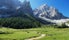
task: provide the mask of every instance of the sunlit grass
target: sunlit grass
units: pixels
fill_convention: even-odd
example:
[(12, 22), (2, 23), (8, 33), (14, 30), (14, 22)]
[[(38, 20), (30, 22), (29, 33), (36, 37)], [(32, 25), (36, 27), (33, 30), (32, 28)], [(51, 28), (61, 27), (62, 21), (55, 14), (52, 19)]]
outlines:
[(0, 31), (4, 33), (1, 33), (0, 36), (0, 40), (24, 40), (24, 39), (36, 36), (40, 35), (36, 33), (38, 32), (33, 31), (29, 31), (21, 30), (14, 29), (4, 28), (0, 28)]
[[(40, 28), (31, 28), (31, 29), (11, 29), (11, 28), (0, 28), (0, 31), (3, 31), (3, 32), (8, 32), (9, 34), (0, 34), (0, 40), (23, 40), (28, 38), (31, 38), (31, 37), (36, 37), (36, 36), (39, 36), (40, 34), (46, 34), (46, 36), (38, 40), (69, 40), (69, 28), (54, 28), (54, 27), (46, 27), (46, 26)], [(10, 32), (10, 33), (9, 33)]]

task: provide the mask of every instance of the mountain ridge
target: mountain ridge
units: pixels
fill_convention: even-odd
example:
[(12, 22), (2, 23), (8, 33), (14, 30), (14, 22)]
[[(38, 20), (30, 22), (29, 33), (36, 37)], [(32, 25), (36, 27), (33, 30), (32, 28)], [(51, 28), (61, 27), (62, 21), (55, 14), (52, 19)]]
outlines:
[[(40, 27), (41, 26), (41, 23), (38, 21), (32, 16), (33, 12), (32, 12), (33, 11), (30, 5), (30, 3), (26, 1), (26, 2), (23, 3), (21, 5), (20, 2), (18, 1), (17, 0), (15, 1), (15, 0), (9, 0), (10, 1), (9, 3), (10, 3), (10, 4), (12, 8), (10, 8), (10, 6), (8, 5), (8, 1), (5, 6), (3, 7), (3, 5), (0, 5), (0, 7), (3, 7), (3, 8), (0, 9), (0, 25), (4, 27), (16, 28), (16, 29), (19, 29), (20, 28), (21, 29), (21, 28), (32, 28), (32, 27)], [(17, 4), (18, 6), (15, 7), (14, 5)], [(5, 3), (4, 0), (2, 4), (4, 4)], [(11, 1), (13, 1), (13, 3)], [(12, 6), (11, 4), (13, 4)], [(7, 9), (4, 9), (7, 8)], [(8, 6), (6, 7), (6, 6)], [(1, 1), (1, 0), (0, 0)], [(15, 2), (16, 2), (16, 3)], [(20, 5), (19, 5), (20, 4)]]
[(50, 7), (46, 4), (43, 4), (45, 5), (42, 5), (38, 8), (34, 9), (34, 13), (35, 17), (37, 14), (38, 16), (41, 15), (47, 17), (45, 18), (56, 19), (64, 19), (68, 17), (66, 17), (55, 8), (54, 7)]
[[(29, 17), (30, 18), (31, 17), (32, 18), (40, 22), (40, 23), (46, 23), (46, 24), (51, 23), (51, 22), (54, 23), (55, 21), (52, 20), (61, 20), (61, 19), (67, 19), (68, 17), (65, 17), (62, 13), (59, 12), (56, 8), (48, 6), (47, 4), (44, 4), (38, 8), (34, 9), (34, 10), (32, 8), (30, 4), (30, 1), (25, 0), (23, 3), (20, 3), (20, 1), (17, 0), (14, 1), (14, 0), (11, 1), (11, 0), (9, 0), (9, 5), (8, 5), (8, 2), (6, 2), (6, 5), (4, 6), (4, 8), (2, 4), (4, 4), (5, 2), (1, 3), (1, 5), (0, 5), (0, 10), (1, 12), (0, 12), (0, 18), (3, 18), (3, 17), (23, 17), (24, 18), (25, 17), (25, 18), (28, 18)], [(12, 3), (12, 2), (14, 2)], [(17, 2), (15, 3), (15, 2)], [(11, 5), (9, 6), (9, 5)], [(16, 5), (14, 6), (14, 5)], [(5, 7), (5, 6), (7, 6)], [(28, 16), (28, 15), (30, 15)], [(1, 0), (0, 0), (1, 1)], [(12, 5), (13, 4), (13, 5)], [(30, 17), (29, 16), (30, 16)]]
[(44, 4), (39, 7), (35, 9), (34, 10), (34, 14), (35, 18), (46, 21), (47, 22), (54, 23), (55, 24), (59, 24), (59, 25), (68, 21), (69, 21), (69, 18), (65, 16), (61, 13), (55, 8), (51, 6), (46, 5), (48, 4)]

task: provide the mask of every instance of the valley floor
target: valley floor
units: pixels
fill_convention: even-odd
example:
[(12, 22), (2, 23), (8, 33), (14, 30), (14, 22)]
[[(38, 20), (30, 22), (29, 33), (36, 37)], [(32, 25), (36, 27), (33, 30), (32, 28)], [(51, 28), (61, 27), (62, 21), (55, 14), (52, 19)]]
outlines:
[[(60, 28), (48, 27), (44, 27), (46, 26), (39, 28), (24, 29), (17, 29), (5, 28), (0, 28), (0, 40), (23, 40), (28, 39), (35, 38), (39, 40), (69, 40), (69, 28)], [(43, 37), (41, 36), (44, 35)]]

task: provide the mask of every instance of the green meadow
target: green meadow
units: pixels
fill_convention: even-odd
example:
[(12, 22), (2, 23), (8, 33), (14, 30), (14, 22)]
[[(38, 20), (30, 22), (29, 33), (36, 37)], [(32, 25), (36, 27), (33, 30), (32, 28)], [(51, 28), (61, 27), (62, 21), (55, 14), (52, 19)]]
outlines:
[(57, 28), (51, 27), (43, 26), (39, 28), (24, 29), (18, 29), (6, 28), (2, 28), (4, 27), (0, 28), (0, 40), (25, 40), (25, 39), (37, 37), (41, 35), (42, 34), (46, 34), (45, 37), (38, 39), (41, 40), (69, 40), (69, 28)]

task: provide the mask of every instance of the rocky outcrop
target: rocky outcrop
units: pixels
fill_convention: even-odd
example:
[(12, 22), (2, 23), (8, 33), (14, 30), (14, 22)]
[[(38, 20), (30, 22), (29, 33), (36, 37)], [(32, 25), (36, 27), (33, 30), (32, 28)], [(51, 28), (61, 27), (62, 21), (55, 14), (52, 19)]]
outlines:
[(26, 14), (30, 14), (32, 16), (33, 15), (33, 11), (29, 1), (26, 1), (26, 0), (21, 4), (21, 8), (20, 6), (19, 10)]

